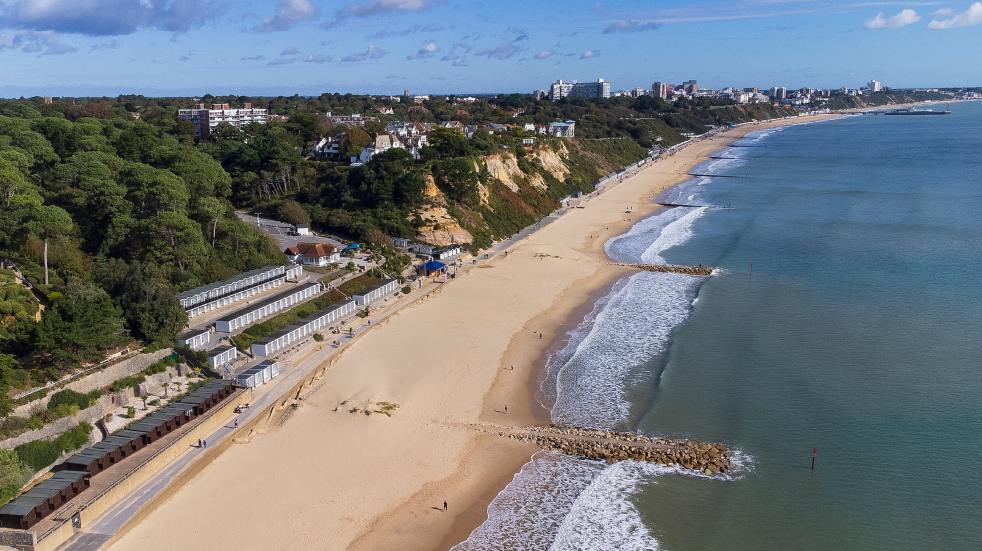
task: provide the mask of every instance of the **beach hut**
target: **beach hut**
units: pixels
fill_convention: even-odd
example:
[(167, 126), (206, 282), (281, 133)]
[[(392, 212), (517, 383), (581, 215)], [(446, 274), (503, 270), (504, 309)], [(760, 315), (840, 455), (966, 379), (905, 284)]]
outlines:
[(143, 433), (129, 429), (126, 429), (112, 434), (109, 438), (114, 438), (128, 449), (128, 453), (132, 453), (141, 449), (146, 445), (143, 437)]
[(67, 470), (87, 472), (90, 475), (94, 475), (100, 472), (108, 466), (108, 462), (105, 458), (105, 453), (94, 453), (88, 448), (71, 456), (60, 464), (55, 466), (53, 470), (60, 471)]
[(431, 260), (419, 266), (418, 271), (419, 275), (426, 277), (435, 275), (439, 275), (446, 272), (447, 268), (446, 264), (438, 260)]
[(27, 529), (55, 511), (89, 486), (88, 473), (79, 471), (61, 471), (48, 479), (34, 486), (27, 492), (11, 501), (0, 509), (0, 526), (7, 528)]

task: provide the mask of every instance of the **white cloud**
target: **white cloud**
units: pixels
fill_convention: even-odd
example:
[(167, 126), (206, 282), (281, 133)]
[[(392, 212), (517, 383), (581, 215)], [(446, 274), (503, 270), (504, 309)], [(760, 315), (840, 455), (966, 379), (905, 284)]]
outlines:
[(217, 0), (0, 0), (0, 26), (39, 31), (53, 31), (98, 36), (124, 35), (133, 33), (142, 28), (152, 28), (174, 32), (184, 32), (222, 15), (225, 10), (224, 2)]
[(368, 0), (370, 1), (353, 3), (347, 5), (337, 12), (337, 18), (350, 17), (364, 17), (391, 12), (417, 12), (425, 10), (431, 7), (441, 0)]
[(363, 52), (347, 55), (340, 60), (343, 62), (359, 62), (369, 60), (374, 60), (379, 59), (387, 54), (387, 51), (377, 46), (370, 44), (367, 49)]
[(660, 28), (661, 24), (651, 21), (623, 20), (619, 20), (608, 25), (603, 31), (604, 34), (639, 32), (649, 30), (654, 30)]
[(904, 27), (920, 21), (921, 17), (913, 9), (904, 9), (892, 17), (884, 17), (883, 13), (879, 13), (874, 17), (868, 20), (865, 25), (867, 29), (891, 29)]
[(57, 35), (50, 31), (20, 31), (10, 34), (0, 34), (0, 50), (19, 50), (24, 53), (36, 53), (40, 55), (60, 55), (77, 52), (77, 48), (59, 41)]
[(580, 59), (589, 59), (594, 57), (595, 55), (594, 51), (590, 50), (586, 50), (580, 55)]
[(551, 58), (554, 54), (552, 51), (542, 51), (535, 54), (535, 59), (540, 60)]
[(300, 23), (313, 18), (316, 16), (316, 8), (311, 4), (310, 0), (279, 0), (277, 6), (276, 12), (273, 16), (265, 18), (261, 24), (253, 29), (262, 32), (284, 31), (289, 29)]
[(435, 42), (429, 41), (424, 43), (416, 53), (406, 57), (407, 60), (413, 60), (431, 57), (439, 51), (438, 45)]
[(982, 24), (982, 2), (974, 2), (966, 11), (959, 13), (952, 13), (945, 19), (936, 19), (931, 21), (927, 27), (938, 30), (972, 26)]

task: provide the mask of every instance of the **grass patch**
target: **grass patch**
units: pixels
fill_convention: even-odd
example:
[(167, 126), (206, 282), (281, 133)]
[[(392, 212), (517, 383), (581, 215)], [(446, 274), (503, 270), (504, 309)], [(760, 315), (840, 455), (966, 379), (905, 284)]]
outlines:
[(338, 301), (346, 300), (346, 296), (350, 296), (380, 282), (379, 279), (366, 274), (354, 278), (327, 292), (320, 294), (315, 298), (263, 322), (250, 327), (244, 332), (231, 338), (234, 343), (240, 350), (249, 350), (254, 342), (267, 336), (323, 309)]

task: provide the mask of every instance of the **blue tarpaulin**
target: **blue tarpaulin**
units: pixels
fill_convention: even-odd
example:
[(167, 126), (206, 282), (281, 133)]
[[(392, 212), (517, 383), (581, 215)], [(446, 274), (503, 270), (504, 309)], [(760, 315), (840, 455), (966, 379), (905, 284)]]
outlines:
[(436, 260), (432, 260), (427, 262), (420, 267), (420, 271), (425, 275), (427, 275), (441, 271), (446, 270), (447, 266), (445, 263)]

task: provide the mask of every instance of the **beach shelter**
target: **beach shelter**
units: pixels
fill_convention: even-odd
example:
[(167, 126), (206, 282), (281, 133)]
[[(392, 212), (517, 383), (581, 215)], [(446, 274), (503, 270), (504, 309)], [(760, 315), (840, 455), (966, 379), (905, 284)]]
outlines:
[(440, 274), (446, 272), (447, 268), (446, 264), (437, 260), (432, 260), (425, 263), (418, 268), (418, 272), (422, 277)]

